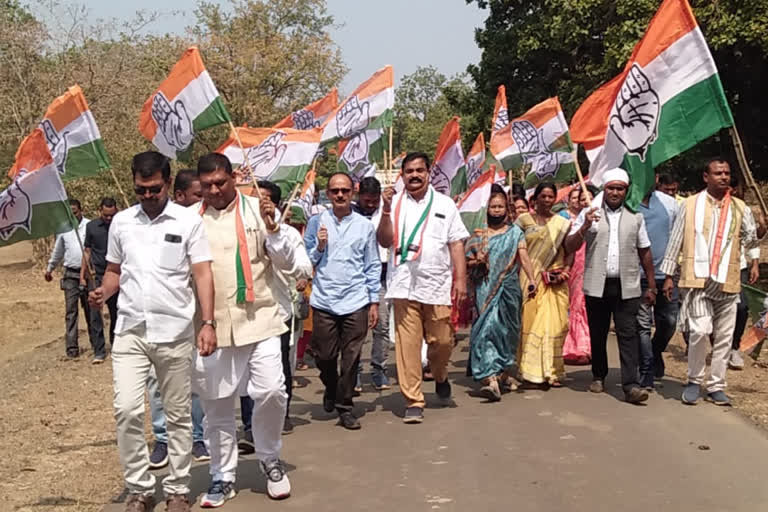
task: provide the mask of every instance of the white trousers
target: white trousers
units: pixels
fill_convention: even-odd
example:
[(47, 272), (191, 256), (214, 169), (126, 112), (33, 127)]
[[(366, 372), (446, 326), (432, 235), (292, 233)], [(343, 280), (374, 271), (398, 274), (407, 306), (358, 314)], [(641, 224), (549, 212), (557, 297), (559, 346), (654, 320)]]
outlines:
[(191, 338), (171, 343), (152, 343), (146, 339), (143, 328), (116, 335), (112, 350), (113, 369), (114, 403), (119, 454), (124, 473), (125, 484), (130, 493), (154, 494), (155, 476), (149, 472), (149, 455), (144, 432), (144, 392), (150, 368), (154, 365), (166, 418), (170, 473), (163, 481), (164, 494), (189, 494), (192, 441), (190, 370), (195, 344)]
[[(209, 358), (196, 357), (193, 381), (197, 384), (206, 383), (205, 387), (196, 385), (205, 414), (204, 433), (211, 457), (209, 470), (212, 480), (235, 481), (238, 458), (235, 412), (235, 399), (241, 395), (241, 389), (253, 399), (252, 431), (256, 456), (264, 462), (279, 458), (282, 442), (281, 435), (287, 404), (282, 363), (280, 337), (272, 337), (260, 342), (244, 346), (220, 348)], [(213, 385), (216, 380), (222, 385)]]
[(688, 318), (689, 334), (688, 363), (688, 381), (694, 384), (703, 385), (706, 373), (706, 359), (710, 346), (710, 334), (712, 342), (712, 351), (710, 376), (706, 383), (707, 393), (724, 390), (726, 386), (726, 374), (736, 319), (737, 302), (733, 300), (731, 304), (719, 305), (713, 308), (715, 314), (711, 316), (692, 317)]

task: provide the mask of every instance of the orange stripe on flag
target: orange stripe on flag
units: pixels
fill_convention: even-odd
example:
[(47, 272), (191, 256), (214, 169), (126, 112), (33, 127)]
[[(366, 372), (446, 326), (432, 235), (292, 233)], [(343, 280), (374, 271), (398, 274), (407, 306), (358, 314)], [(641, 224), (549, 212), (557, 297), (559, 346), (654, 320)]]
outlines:
[(389, 65), (377, 71), (367, 80), (360, 85), (349, 97), (358, 96), (359, 99), (367, 98), (394, 86), (394, 75), (392, 66)]
[(188, 48), (184, 53), (181, 58), (174, 66), (168, 76), (160, 85), (158, 89), (151, 94), (144, 104), (140, 115), (139, 124), (139, 130), (149, 141), (153, 140), (157, 130), (157, 125), (152, 118), (151, 113), (153, 99), (159, 90), (165, 95), (169, 102), (174, 98), (191, 82), (204, 72), (205, 68), (200, 54), (198, 48), (193, 46)]
[(460, 140), (459, 120), (459, 116), (455, 116), (444, 126), (439, 139), (434, 160), (435, 163), (440, 161), (448, 150), (454, 146), (457, 140)]
[(316, 177), (316, 172), (314, 168), (307, 173), (304, 181), (301, 192), (300, 196), (303, 197), (307, 192), (314, 184)]
[(46, 111), (44, 118), (49, 119), (57, 131), (60, 131), (90, 109), (79, 85), (76, 85), (69, 88), (66, 93), (55, 99), (50, 105)]
[(497, 96), (496, 96), (494, 112), (493, 117), (493, 121), (494, 127), (492, 127), (492, 131), (495, 126), (498, 115), (501, 108), (507, 109), (507, 102), (505, 89), (505, 85), (500, 85), (497, 90)]
[(53, 164), (53, 160), (47, 145), (43, 131), (37, 127), (33, 132), (24, 139), (16, 152), (14, 164), (8, 174), (9, 178), (14, 179), (21, 170), (25, 170), (28, 172), (33, 172), (46, 166)]
[(546, 100), (533, 107), (522, 116), (514, 120), (523, 119), (528, 120), (538, 128), (540, 128), (550, 120), (556, 117), (560, 111), (562, 111), (558, 98), (554, 97)]
[[(334, 87), (326, 96), (307, 105), (303, 110), (311, 111), (315, 114), (315, 118), (328, 114), (334, 110), (338, 105), (338, 93), (337, 88)], [(294, 127), (293, 112), (272, 127), (274, 128), (285, 128)]]
[[(281, 142), (295, 142), (318, 143), (322, 136), (322, 128), (316, 128), (312, 130), (298, 130), (290, 128), (282, 128), (278, 129), (272, 128), (257, 128), (237, 127), (236, 129), (242, 143), (245, 148), (256, 146), (262, 142), (270, 135), (276, 132), (280, 132), (286, 134)], [(237, 146), (239, 144), (233, 134), (215, 151), (220, 152), (233, 145)]]
[(480, 132), (473, 144), (468, 154), (467, 159), (477, 154), (481, 154), (485, 155), (486, 150), (485, 145), (484, 136), (483, 132)]

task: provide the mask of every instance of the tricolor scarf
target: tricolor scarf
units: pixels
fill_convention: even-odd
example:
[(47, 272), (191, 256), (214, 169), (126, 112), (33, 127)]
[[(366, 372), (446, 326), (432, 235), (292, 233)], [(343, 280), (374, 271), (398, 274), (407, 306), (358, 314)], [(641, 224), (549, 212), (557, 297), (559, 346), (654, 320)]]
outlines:
[(718, 208), (719, 212), (717, 225), (711, 224), (709, 233), (704, 233), (704, 221), (707, 208), (707, 192), (702, 192), (696, 200), (694, 216), (694, 229), (695, 233), (694, 246), (694, 273), (697, 278), (709, 278), (718, 283), (725, 283), (731, 251), (733, 247), (731, 232), (733, 221), (733, 217), (731, 209), (731, 196), (727, 192), (719, 205), (714, 205), (712, 209)]
[[(407, 192), (402, 192), (398, 200), (395, 211), (394, 234), (395, 247), (394, 260), (395, 265), (399, 265), (408, 261), (412, 261), (419, 257), (422, 249), (424, 236), (428, 223), (431, 209), (435, 194), (434, 190), (430, 186), (429, 193), (429, 198), (426, 206), (416, 224), (409, 236), (405, 233), (407, 211), (403, 218), (401, 227), (400, 215), (403, 199), (407, 194)], [(417, 248), (412, 244), (419, 230), (421, 231)]]
[[(236, 225), (237, 247), (235, 258), (235, 264), (237, 288), (236, 299), (236, 303), (250, 303), (254, 302), (255, 298), (251, 265), (243, 218), (243, 211), (246, 206), (246, 200), (244, 195), (237, 191), (237, 195), (235, 201), (235, 213)], [(199, 213), (202, 216), (207, 209), (208, 205), (203, 200)]]

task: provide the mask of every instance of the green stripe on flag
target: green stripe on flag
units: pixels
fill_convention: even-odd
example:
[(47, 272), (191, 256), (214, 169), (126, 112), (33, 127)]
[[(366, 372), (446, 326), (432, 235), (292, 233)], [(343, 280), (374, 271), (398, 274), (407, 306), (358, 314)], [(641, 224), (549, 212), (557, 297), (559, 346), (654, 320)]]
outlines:
[(467, 191), (468, 188), (466, 170), (466, 166), (462, 166), (454, 177), (451, 182), (451, 197), (455, 197), (462, 194)]
[(71, 212), (69, 205), (62, 201), (55, 201), (51, 202), (33, 204), (30, 214), (30, 233), (23, 226), (18, 226), (8, 240), (0, 240), (0, 246), (4, 246), (25, 240), (29, 240), (41, 238), (54, 234), (61, 233), (72, 230), (72, 225), (69, 219)]
[(716, 133), (721, 129), (733, 125), (733, 119), (725, 97), (719, 75), (715, 74), (685, 90), (665, 103), (661, 109), (657, 139), (648, 149), (644, 162), (634, 155), (625, 155), (622, 166), (631, 175), (632, 183), (626, 201), (627, 206), (634, 211), (644, 196), (655, 184), (654, 168), (662, 163), (683, 152)]
[(65, 167), (65, 172), (62, 178), (64, 182), (80, 178), (97, 175), (102, 170), (107, 169), (111, 166), (102, 139), (98, 139), (89, 143), (79, 146), (68, 148)]
[(219, 96), (202, 112), (193, 120), (193, 132), (196, 133), (205, 129), (225, 123), (230, 122), (231, 119), (220, 96)]
[(266, 179), (279, 186), (281, 190), (282, 197), (287, 199), (291, 194), (297, 183), (303, 183), (307, 173), (310, 170), (311, 163), (295, 166), (286, 166), (278, 167), (272, 175), (266, 178), (257, 178), (260, 179)]
[(478, 212), (460, 212), (461, 219), (465, 226), (471, 236), (476, 229), (483, 229), (486, 224), (486, 207), (482, 207)]
[(305, 218), (305, 214), (304, 210), (301, 206), (295, 205), (291, 205), (291, 216), (290, 223), (292, 224), (303, 225), (307, 223), (307, 219)]
[(577, 176), (575, 163), (569, 162), (560, 165), (554, 176), (549, 176), (542, 180), (533, 173), (527, 173), (524, 185), (525, 189), (535, 188), (540, 182), (559, 183), (569, 183), (575, 180)]

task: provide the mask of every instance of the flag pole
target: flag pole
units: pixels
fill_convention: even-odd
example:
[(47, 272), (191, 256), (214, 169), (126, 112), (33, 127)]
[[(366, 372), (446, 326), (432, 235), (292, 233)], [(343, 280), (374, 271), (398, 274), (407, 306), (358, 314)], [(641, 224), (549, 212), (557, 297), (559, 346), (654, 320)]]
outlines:
[(752, 188), (759, 202), (764, 215), (768, 215), (768, 208), (753, 177), (744, 151), (742, 142), (737, 129), (734, 125), (729, 128), (729, 130), (734, 146), (736, 150), (737, 160), (742, 173), (748, 186)]
[(124, 201), (126, 208), (128, 208), (131, 206), (121, 186), (115, 173), (113, 168), (110, 167), (109, 169), (112, 177)]
[(578, 159), (578, 146), (574, 146), (574, 149), (572, 153), (574, 160), (575, 167), (577, 175), (582, 191), (589, 202), (593, 199), (587, 188), (580, 166)]
[(297, 182), (293, 190), (291, 195), (286, 203), (281, 214), (281, 222), (285, 222), (285, 214), (290, 208), (300, 188), (303, 183), (301, 182)]
[(250, 172), (252, 184), (256, 192), (257, 197), (261, 201), (263, 198), (260, 191), (256, 178), (248, 160), (247, 154), (242, 143), (238, 133), (234, 125), (230, 119), (229, 126), (232, 131), (237, 142), (243, 154), (244, 162)]
[(387, 164), (387, 169), (391, 171), (393, 156), (393, 126), (390, 126), (389, 131), (389, 160), (388, 165), (386, 161), (385, 164)]

